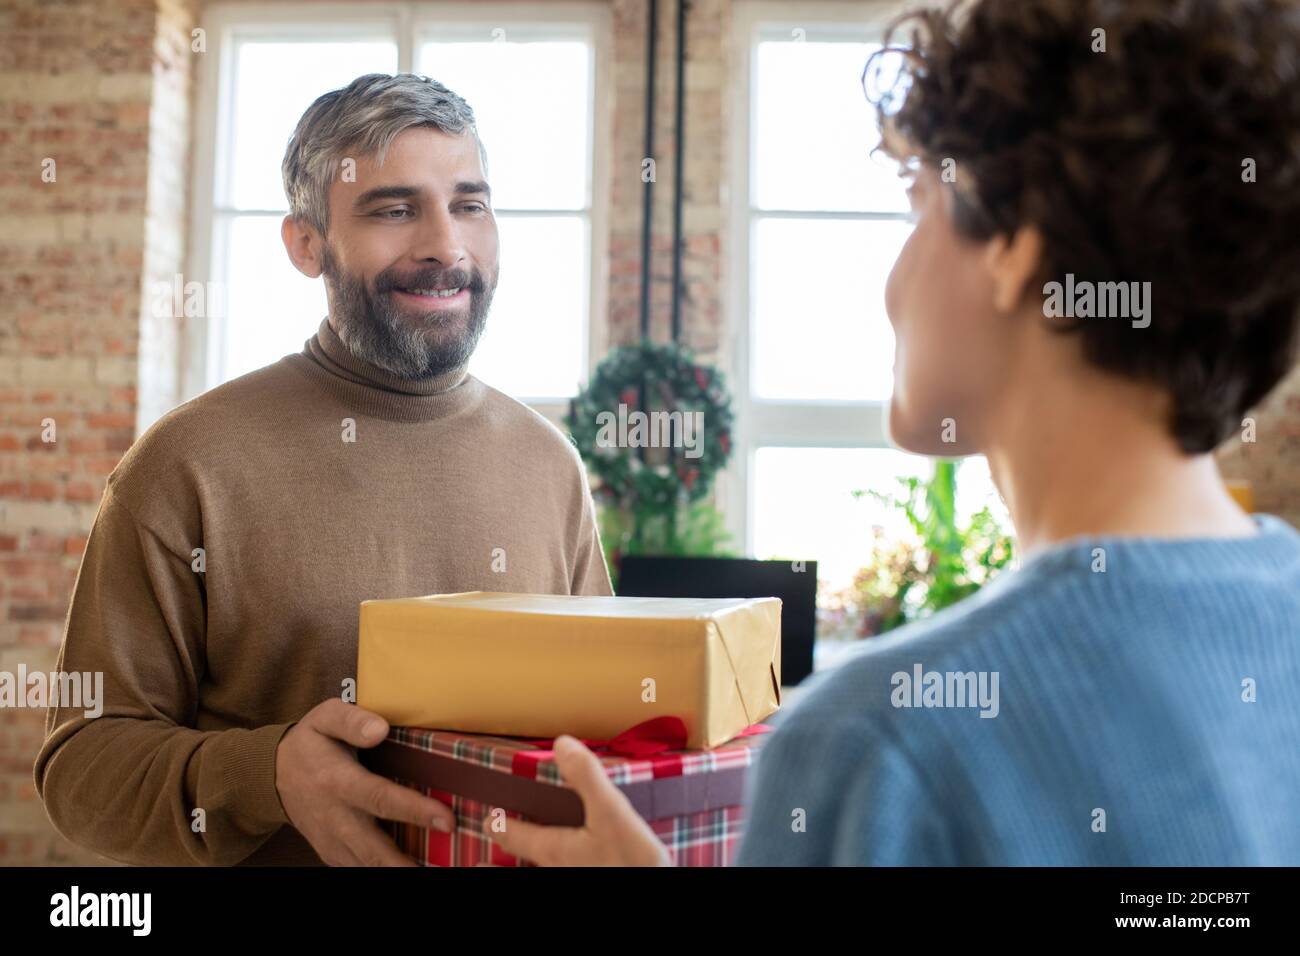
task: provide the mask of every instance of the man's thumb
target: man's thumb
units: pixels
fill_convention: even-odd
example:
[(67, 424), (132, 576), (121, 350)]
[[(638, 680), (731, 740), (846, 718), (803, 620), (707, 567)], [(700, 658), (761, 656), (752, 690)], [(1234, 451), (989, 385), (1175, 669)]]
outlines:
[(373, 747), (385, 738), (389, 728), (385, 720), (377, 714), (359, 707), (335, 699), (320, 704), (314, 713), (316, 728), (319, 732), (344, 742), (354, 747)]

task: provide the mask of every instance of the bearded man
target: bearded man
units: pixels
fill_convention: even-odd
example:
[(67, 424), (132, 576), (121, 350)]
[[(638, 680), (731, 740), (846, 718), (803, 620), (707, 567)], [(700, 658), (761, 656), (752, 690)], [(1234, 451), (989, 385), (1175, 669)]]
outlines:
[(138, 864), (410, 864), (376, 825), (376, 817), (449, 828), (450, 808), (361, 768), (354, 753), (385, 738), (386, 722), (348, 702), (354, 690), (360, 600), (474, 590), (611, 595), (585, 472), (572, 444), (540, 415), (466, 373), (497, 286), (499, 245), (484, 154), (471, 109), (461, 97), (426, 77), (366, 75), (316, 100), (299, 121), (281, 166), (290, 209), (281, 231), (289, 259), (304, 275), (324, 277), (330, 312), (300, 353), (215, 388), (171, 411), (139, 438), (110, 476), (79, 571), (59, 661), (60, 670), (104, 673), (104, 713), (94, 719), (71, 707), (52, 707), (34, 774), (52, 823), (66, 837), (113, 859)]

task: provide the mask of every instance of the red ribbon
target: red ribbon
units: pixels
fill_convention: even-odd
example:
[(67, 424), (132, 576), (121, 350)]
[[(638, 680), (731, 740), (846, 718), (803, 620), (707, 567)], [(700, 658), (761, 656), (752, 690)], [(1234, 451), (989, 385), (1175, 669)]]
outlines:
[[(650, 719), (634, 726), (606, 741), (583, 739), (582, 743), (602, 756), (623, 756), (633, 758), (646, 758), (686, 749), (688, 731), (685, 722), (679, 717), (667, 716)], [(525, 740), (540, 749), (517, 751), (512, 758), (512, 774), (536, 778), (538, 766), (542, 761), (553, 759), (554, 738), (531, 738)], [(680, 775), (682, 768), (680, 757), (667, 757), (654, 761), (654, 777)], [(773, 729), (768, 724), (753, 724), (738, 734), (736, 738), (769, 732)]]

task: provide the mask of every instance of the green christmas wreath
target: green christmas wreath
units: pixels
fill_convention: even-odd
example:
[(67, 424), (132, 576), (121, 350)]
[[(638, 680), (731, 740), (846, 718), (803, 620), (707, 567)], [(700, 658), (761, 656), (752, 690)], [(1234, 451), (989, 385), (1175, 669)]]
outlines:
[(595, 493), (607, 503), (640, 515), (666, 514), (705, 497), (731, 454), (733, 414), (722, 374), (715, 368), (697, 363), (689, 351), (676, 344), (660, 345), (645, 342), (615, 349), (598, 365), (587, 387), (572, 401), (565, 421), (579, 452), (599, 484)]

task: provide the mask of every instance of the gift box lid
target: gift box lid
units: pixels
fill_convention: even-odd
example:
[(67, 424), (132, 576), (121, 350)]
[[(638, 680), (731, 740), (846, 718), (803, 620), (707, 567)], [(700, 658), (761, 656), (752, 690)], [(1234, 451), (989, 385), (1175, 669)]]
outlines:
[(686, 721), (690, 748), (716, 747), (775, 712), (780, 706), (780, 600), (775, 598), (715, 599), (622, 597), (468, 592), (366, 601), (360, 605), (357, 669), (359, 705), (384, 717), (391, 725), (452, 730), (469, 734), (608, 737), (648, 717), (677, 716)]
[(592, 617), (632, 617), (658, 619), (708, 618), (720, 612), (745, 606), (756, 600), (780, 600), (775, 598), (758, 599), (750, 598), (633, 597), (623, 596), (535, 594), (512, 592), (470, 591), (397, 598), (389, 598), (374, 602), (389, 605), (412, 604), (434, 604), (446, 608), (461, 607), (477, 611), (486, 610), (518, 613)]
[[(372, 771), (394, 779), (516, 811), (537, 822), (557, 825), (580, 826), (583, 819), (582, 804), (576, 793), (565, 786), (548, 741), (480, 735), (395, 726), (384, 743), (359, 753), (362, 763)], [(735, 739), (709, 750), (669, 750), (641, 756), (626, 756), (595, 748), (606, 773), (646, 821), (741, 804), (745, 771), (751, 766), (769, 727), (761, 724), (752, 726)]]

